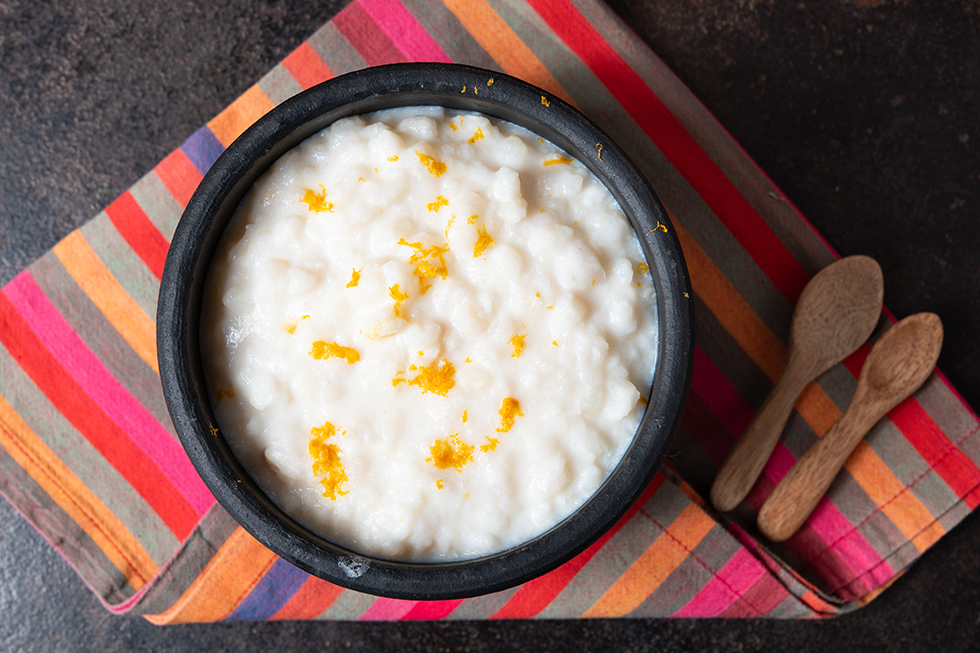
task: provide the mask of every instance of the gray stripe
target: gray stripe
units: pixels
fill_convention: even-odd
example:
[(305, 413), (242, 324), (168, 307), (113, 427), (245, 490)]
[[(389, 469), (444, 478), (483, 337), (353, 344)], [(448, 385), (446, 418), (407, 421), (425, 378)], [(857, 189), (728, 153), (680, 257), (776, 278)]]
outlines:
[(154, 225), (169, 242), (172, 236), (183, 210), (181, 206), (162, 183), (155, 171), (151, 170), (132, 187), (130, 191), (137, 203)]
[(258, 85), (261, 89), (274, 104), (277, 105), (303, 90), (299, 84), (282, 64), (278, 64), (264, 76), (259, 80)]
[(341, 33), (331, 21), (311, 36), (308, 43), (334, 74), (338, 75), (366, 67), (366, 62)]

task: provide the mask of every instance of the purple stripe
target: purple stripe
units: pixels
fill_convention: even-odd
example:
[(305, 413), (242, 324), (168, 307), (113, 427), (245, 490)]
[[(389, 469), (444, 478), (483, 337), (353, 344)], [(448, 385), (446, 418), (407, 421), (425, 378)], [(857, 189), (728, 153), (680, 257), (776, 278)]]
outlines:
[(204, 175), (222, 153), (225, 148), (218, 140), (208, 126), (205, 125), (199, 129), (184, 142), (180, 148), (201, 174)]
[(307, 573), (280, 558), (272, 566), (262, 579), (229, 616), (224, 620), (231, 621), (263, 621), (269, 619), (280, 610), (310, 577)]

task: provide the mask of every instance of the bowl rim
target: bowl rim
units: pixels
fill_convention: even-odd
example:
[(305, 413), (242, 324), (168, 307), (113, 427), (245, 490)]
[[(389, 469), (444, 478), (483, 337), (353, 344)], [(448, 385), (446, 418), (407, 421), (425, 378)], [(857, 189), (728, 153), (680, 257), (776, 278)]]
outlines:
[[(285, 560), (322, 579), (356, 591), (393, 598), (415, 600), (459, 599), (504, 590), (551, 571), (591, 546), (624, 515), (648, 487), (676, 433), (689, 390), (693, 361), (691, 282), (672, 222), (648, 181), (620, 147), (582, 113), (552, 94), (506, 74), (458, 64), (408, 63), (367, 68), (334, 78), (283, 101), (238, 137), (214, 163), (191, 198), (175, 230), (162, 275), (157, 314), (157, 343), (160, 374), (164, 395), (179, 438), (189, 458), (218, 502), (245, 530)], [(587, 502), (549, 531), (511, 549), (471, 560), (431, 563), (389, 560), (352, 552), (308, 531), (273, 504), (242, 468), (221, 435), (208, 398), (197, 337), (202, 293), (212, 255), (229, 218), (252, 183), (283, 153), (342, 117), (393, 107), (439, 105), (456, 110), (475, 111), (518, 124), (546, 138), (583, 162), (612, 192), (637, 233), (654, 280), (659, 326), (659, 348), (651, 393), (640, 425), (624, 457)]]

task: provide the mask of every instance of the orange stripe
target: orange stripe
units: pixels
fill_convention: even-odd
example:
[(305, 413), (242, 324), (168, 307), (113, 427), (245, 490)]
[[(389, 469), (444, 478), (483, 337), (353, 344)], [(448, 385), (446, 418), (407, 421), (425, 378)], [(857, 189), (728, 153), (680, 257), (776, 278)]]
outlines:
[(174, 605), (164, 613), (145, 616), (150, 622), (159, 625), (182, 623), (218, 622), (230, 615), (246, 595), (252, 590), (278, 558), (239, 526), (214, 555), (202, 572)]
[(155, 372), (159, 374), (157, 358), (155, 324), (139, 305), (126, 291), (92, 249), (82, 234), (77, 229), (52, 248), (59, 260), (78, 285), (112, 325), (133, 349)]
[(310, 577), (279, 611), (272, 616), (269, 620), (310, 620), (314, 619), (326, 611), (343, 591), (342, 588), (316, 577)]
[(481, 47), (491, 56), (504, 72), (540, 87), (559, 97), (570, 104), (574, 104), (569, 96), (541, 62), (502, 18), (483, 0), (443, 0), (444, 3)]
[(0, 395), (0, 443), (9, 454), (93, 541), (120, 571), (135, 590), (143, 588), (158, 571), (157, 566), (139, 542), (126, 527), (32, 430), (8, 402)]
[(604, 594), (591, 608), (580, 616), (584, 618), (603, 618), (624, 616), (635, 609), (668, 578), (671, 573), (682, 563), (712, 528), (717, 523), (697, 506), (690, 503), (674, 521)]
[(274, 104), (257, 85), (254, 85), (208, 123), (209, 127), (221, 144), (227, 148), (242, 133), (257, 120), (274, 107)]
[(837, 420), (842, 413), (835, 403), (817, 383), (811, 382), (803, 391), (797, 399), (794, 406), (818, 437), (823, 435)]
[(326, 65), (308, 42), (304, 42), (283, 60), (282, 64), (304, 90), (316, 85), (333, 77), (333, 73)]
[(774, 383), (780, 378), (787, 362), (787, 349), (772, 333), (686, 230), (672, 214), (672, 220), (683, 250), (689, 268), (693, 289), (726, 329), (767, 377)]
[(932, 522), (928, 527), (912, 538), (912, 542), (920, 552), (924, 552), (934, 544), (947, 532), (938, 520)]
[(811, 590), (809, 590), (800, 597), (800, 600), (813, 610), (819, 613), (837, 614), (837, 608), (826, 602)]
[(894, 584), (898, 579), (904, 575), (904, 570), (900, 570), (891, 578), (873, 590), (855, 600), (858, 606), (863, 607), (865, 606)]
[(942, 528), (928, 510), (894, 475), (867, 442), (862, 440), (845, 463), (845, 467), (854, 479), (902, 533), (904, 537), (910, 540), (923, 552), (929, 545), (921, 546), (930, 538), (924, 534), (921, 541), (917, 538), (935, 525)]

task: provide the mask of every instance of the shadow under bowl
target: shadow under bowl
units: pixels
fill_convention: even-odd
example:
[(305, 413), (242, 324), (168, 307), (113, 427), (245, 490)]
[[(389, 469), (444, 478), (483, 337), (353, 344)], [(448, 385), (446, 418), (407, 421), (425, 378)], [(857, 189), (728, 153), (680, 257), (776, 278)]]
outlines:
[[(248, 129), (214, 163), (189, 202), (174, 234), (162, 278), (157, 315), (157, 345), (163, 390), (174, 425), (189, 458), (222, 507), (261, 543), (295, 566), (335, 584), (364, 593), (409, 600), (441, 600), (463, 598), (500, 591), (539, 576), (570, 560), (598, 539), (621, 518), (652, 480), (677, 430), (689, 388), (693, 355), (690, 284), (684, 259), (669, 218), (648, 181), (615, 143), (577, 110), (543, 90), (503, 74), (460, 65), (418, 63), (369, 68), (332, 79), (283, 102)], [(221, 434), (210, 403), (199, 348), (199, 327), (204, 286), (211, 259), (224, 229), (248, 189), (282, 154), (341, 118), (398, 106), (440, 105), (455, 110), (474, 111), (518, 124), (553, 142), (587, 166), (608, 187), (635, 229), (646, 257), (655, 288), (660, 337), (651, 394), (641, 424), (623, 458), (591, 498), (574, 513), (544, 534), (508, 550), (470, 560), (435, 563), (403, 562), (372, 557), (345, 549), (307, 530), (268, 499), (240, 465)]]

